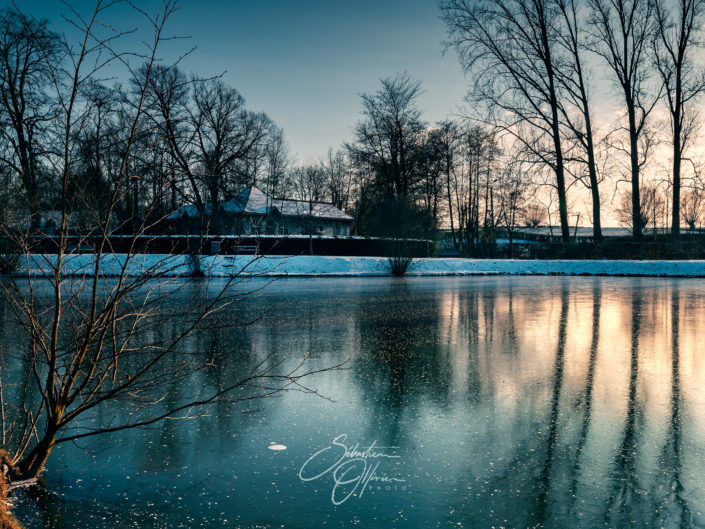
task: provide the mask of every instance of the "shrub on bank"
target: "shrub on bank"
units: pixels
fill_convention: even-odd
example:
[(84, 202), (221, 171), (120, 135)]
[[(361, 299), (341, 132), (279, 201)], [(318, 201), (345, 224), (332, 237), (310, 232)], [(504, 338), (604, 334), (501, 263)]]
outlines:
[(407, 272), (413, 260), (413, 257), (396, 256), (392, 257), (388, 257), (388, 261), (390, 272), (395, 276), (399, 277), (404, 276)]

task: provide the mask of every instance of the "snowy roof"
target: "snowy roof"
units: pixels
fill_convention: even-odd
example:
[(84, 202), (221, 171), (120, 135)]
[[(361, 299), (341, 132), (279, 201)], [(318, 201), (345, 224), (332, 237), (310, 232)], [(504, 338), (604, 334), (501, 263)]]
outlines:
[[(280, 199), (273, 199), (256, 187), (252, 185), (233, 198), (225, 202), (221, 206), (224, 212), (235, 214), (267, 215), (276, 212), (283, 216), (311, 216), (322, 219), (346, 221), (354, 221), (353, 217), (345, 213), (331, 204), (326, 203), (314, 202), (311, 211), (309, 211), (309, 202), (304, 201)], [(194, 205), (186, 205), (169, 215), (167, 219), (176, 219), (186, 217), (196, 217), (199, 213)], [(211, 205), (207, 204), (206, 211), (210, 215)]]

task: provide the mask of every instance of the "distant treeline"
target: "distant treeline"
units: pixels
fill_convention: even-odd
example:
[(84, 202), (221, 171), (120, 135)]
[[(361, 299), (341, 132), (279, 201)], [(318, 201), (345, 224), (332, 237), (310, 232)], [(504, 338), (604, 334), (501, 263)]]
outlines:
[[(210, 72), (187, 73), (178, 65), (145, 54), (135, 67), (133, 53), (121, 83), (105, 82), (104, 67), (122, 62), (126, 55), (106, 11), (99, 10), (89, 33), (100, 41), (100, 58), (87, 62), (47, 21), (34, 19), (12, 6), (0, 12), (0, 214), (4, 225), (40, 233), (39, 211), (72, 212), (68, 231), (130, 233), (157, 231), (163, 218), (185, 204), (196, 206), (202, 233), (220, 232), (224, 202), (249, 185), (257, 185), (270, 196), (331, 203), (355, 217), (355, 235), (429, 238), (440, 228), (448, 229), (458, 252), (473, 255), (494, 242), (500, 230), (511, 235), (517, 226), (556, 226), (567, 243), (573, 225), (593, 224), (595, 242), (601, 241), (604, 211), (630, 228), (638, 241), (649, 229), (669, 225), (675, 242), (682, 226), (698, 229), (704, 220), (705, 196), (701, 179), (699, 109), (705, 76), (697, 55), (704, 51), (705, 0), (442, 0), (439, 8), (448, 30), (448, 45), (456, 50), (470, 83), (468, 116), (428, 124), (418, 106), (422, 83), (403, 73), (382, 80), (379, 90), (361, 95), (362, 110), (351, 140), (314, 163), (300, 164), (292, 158), (283, 131), (264, 113), (248, 108), (241, 93)], [(596, 108), (618, 109), (614, 118), (598, 120)], [(668, 154), (668, 168), (659, 166), (657, 153)], [(74, 80), (67, 73), (76, 70), (82, 75)], [(601, 85), (596, 72), (608, 76)]]

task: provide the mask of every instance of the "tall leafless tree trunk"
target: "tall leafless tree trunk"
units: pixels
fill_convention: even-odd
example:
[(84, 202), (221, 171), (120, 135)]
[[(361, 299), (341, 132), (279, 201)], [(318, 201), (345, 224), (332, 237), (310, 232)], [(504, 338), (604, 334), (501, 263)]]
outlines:
[(640, 210), (640, 174), (647, 148), (640, 144), (646, 131), (647, 119), (659, 99), (649, 85), (650, 77), (650, 60), (649, 51), (654, 32), (654, 5), (652, 0), (590, 0), (591, 13), (590, 20), (590, 32), (593, 40), (591, 48), (605, 60), (612, 71), (622, 92), (627, 118), (627, 129), (629, 141), (630, 173), (632, 208), (632, 233), (635, 240), (642, 239), (642, 218)]
[(685, 151), (696, 129), (697, 112), (696, 100), (705, 89), (705, 73), (701, 65), (695, 65), (692, 55), (703, 50), (702, 38), (705, 15), (705, 0), (675, 0), (673, 9), (663, 0), (654, 0), (657, 33), (654, 42), (655, 63), (665, 89), (665, 97), (670, 115), (672, 138), (672, 204), (671, 235), (674, 242), (678, 241), (680, 236), (682, 163)]
[(566, 58), (563, 67), (557, 69), (557, 77), (567, 99), (579, 113), (579, 120), (575, 119), (564, 103), (560, 107), (563, 118), (572, 134), (586, 157), (579, 159), (587, 166), (588, 178), (587, 186), (590, 190), (592, 203), (593, 238), (596, 243), (602, 240), (601, 217), (601, 207), (596, 157), (596, 151), (588, 83), (583, 56), (584, 48), (581, 35), (582, 31), (579, 0), (555, 0), (560, 15), (555, 24), (557, 28), (557, 40), (564, 49)]
[[(489, 112), (494, 114), (494, 124), (523, 142), (538, 160), (553, 169), (558, 196), (562, 238), (564, 242), (570, 241), (567, 206), (565, 166), (561, 129), (559, 91), (557, 83), (556, 38), (553, 22), (556, 12), (548, 0), (443, 0), (440, 4), (443, 17), (447, 25), (450, 39), (449, 44), (457, 49), (464, 71), (474, 74), (476, 80), (471, 98), (487, 105)], [(517, 132), (522, 124), (531, 130), (530, 138)]]

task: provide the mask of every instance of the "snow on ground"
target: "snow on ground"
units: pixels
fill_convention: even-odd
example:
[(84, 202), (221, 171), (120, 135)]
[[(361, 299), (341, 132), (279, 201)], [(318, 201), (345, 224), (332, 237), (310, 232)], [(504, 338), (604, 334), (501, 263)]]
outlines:
[[(591, 275), (627, 276), (705, 277), (705, 261), (557, 260), (510, 260), (443, 258), (421, 258), (413, 260), (407, 275), (415, 276), (470, 275)], [(387, 259), (382, 257), (288, 256), (270, 256), (264, 257), (223, 255), (219, 256), (200, 256), (200, 266), (204, 273), (212, 277), (230, 277), (239, 273), (243, 275), (269, 277), (294, 276), (383, 276), (390, 275)], [(100, 269), (105, 276), (119, 276), (124, 266), (127, 275), (182, 276), (191, 275), (191, 257), (184, 255), (133, 255), (125, 267), (126, 258), (125, 254), (106, 254), (101, 258)], [(57, 255), (33, 255), (19, 263), (19, 275), (24, 276), (52, 275)], [(63, 269), (66, 275), (92, 275), (95, 267), (95, 257), (91, 254), (65, 255)]]

